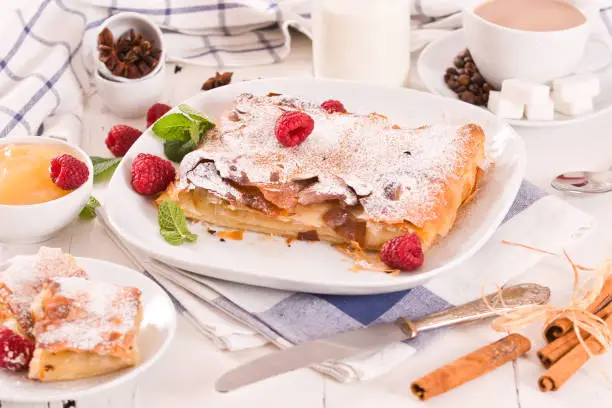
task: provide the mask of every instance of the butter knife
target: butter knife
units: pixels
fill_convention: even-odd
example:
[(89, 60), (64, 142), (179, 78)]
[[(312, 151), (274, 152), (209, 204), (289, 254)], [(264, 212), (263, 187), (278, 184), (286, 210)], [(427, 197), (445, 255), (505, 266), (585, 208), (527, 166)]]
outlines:
[(497, 292), (487, 296), (487, 300), (494, 310), (488, 307), (481, 299), (412, 321), (401, 317), (396, 322), (377, 324), (369, 327), (333, 335), (329, 337), (308, 342), (264, 356), (227, 372), (218, 379), (215, 385), (216, 391), (227, 392), (293, 370), (329, 360), (338, 360), (383, 347), (389, 344), (415, 338), (419, 332), (483, 319), (496, 316), (498, 312), (508, 311), (527, 306), (546, 303), (550, 296), (549, 288), (536, 284), (527, 283), (510, 286), (503, 289), (502, 296), (503, 302)]

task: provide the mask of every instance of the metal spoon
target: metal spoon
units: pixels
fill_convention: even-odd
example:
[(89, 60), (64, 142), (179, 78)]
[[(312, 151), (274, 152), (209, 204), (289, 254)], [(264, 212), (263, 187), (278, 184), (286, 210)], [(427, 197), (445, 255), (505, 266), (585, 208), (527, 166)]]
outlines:
[(560, 191), (580, 193), (604, 193), (612, 191), (612, 170), (605, 170), (607, 171), (593, 172), (587, 171), (569, 172), (561, 174), (554, 178), (551, 183), (552, 187)]

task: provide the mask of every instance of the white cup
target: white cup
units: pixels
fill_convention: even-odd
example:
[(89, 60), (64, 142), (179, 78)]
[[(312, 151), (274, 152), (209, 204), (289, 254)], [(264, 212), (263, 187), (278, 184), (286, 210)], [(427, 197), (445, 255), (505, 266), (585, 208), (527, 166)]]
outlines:
[(148, 75), (142, 78), (122, 82), (118, 82), (110, 80), (101, 75), (99, 71), (94, 71), (94, 81), (98, 92), (104, 104), (111, 112), (120, 117), (125, 118), (133, 118), (143, 116), (154, 103), (159, 102), (162, 96), (164, 89), (166, 74), (166, 69), (165, 64), (160, 62), (160, 69), (153, 75)]
[[(474, 60), (484, 78), (493, 86), (499, 87), (504, 79), (516, 78), (541, 83), (545, 83), (552, 80), (572, 73), (583, 57), (586, 45), (591, 37), (591, 27), (586, 16), (583, 24), (567, 29), (551, 31), (528, 31), (509, 28), (490, 22), (474, 12), (481, 3), (473, 7), (466, 9), (463, 15), (463, 24), (467, 45)], [(608, 43), (602, 42), (609, 47)]]
[(119, 82), (137, 81), (145, 78), (154, 76), (158, 73), (165, 61), (165, 46), (163, 40), (163, 35), (157, 24), (145, 15), (133, 12), (122, 12), (113, 15), (103, 22), (99, 29), (101, 33), (106, 27), (111, 31), (116, 41), (122, 34), (127, 33), (130, 29), (134, 29), (137, 34), (141, 34), (146, 39), (152, 42), (153, 46), (161, 50), (160, 60), (156, 67), (146, 75), (140, 78), (132, 79), (120, 76), (114, 75), (99, 58), (99, 54), (97, 41), (91, 45), (93, 49), (91, 54), (95, 56), (98, 72), (107, 79)]

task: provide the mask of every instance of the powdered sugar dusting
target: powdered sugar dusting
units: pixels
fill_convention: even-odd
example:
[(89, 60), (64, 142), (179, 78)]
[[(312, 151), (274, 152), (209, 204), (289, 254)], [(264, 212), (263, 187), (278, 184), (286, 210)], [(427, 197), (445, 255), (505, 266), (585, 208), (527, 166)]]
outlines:
[(72, 257), (63, 253), (61, 249), (41, 247), (37, 255), (16, 256), (9, 261), (0, 268), (0, 301), (6, 303), (23, 329), (29, 331), (32, 327), (32, 322), (30, 314), (30, 306), (34, 298), (42, 289), (44, 283), (50, 278), (57, 276), (77, 276), (86, 278), (86, 274), (74, 261)]
[[(185, 157), (184, 162), (190, 165), (181, 166), (182, 185), (192, 184), (198, 187), (210, 188), (192, 179), (185, 181), (190, 171), (204, 162), (213, 162), (219, 177), (244, 185), (257, 185), (261, 190), (270, 185), (293, 184), (300, 180), (317, 178), (312, 190), (341, 199), (348, 205), (355, 205), (357, 197), (364, 210), (364, 217), (371, 220), (392, 223), (407, 220), (420, 227), (427, 221), (437, 218), (436, 209), (444, 204), (446, 184), (451, 183), (457, 169), (465, 165), (473, 154), (467, 148), (473, 140), (469, 125), (462, 127), (438, 125), (412, 129), (400, 128), (379, 114), (329, 114), (317, 105), (288, 97), (257, 97), (246, 94), (235, 99), (233, 112), (222, 120), (217, 130), (201, 148)], [(275, 138), (274, 129), (275, 121), (284, 111), (298, 109), (307, 113), (316, 121), (313, 133), (300, 145), (290, 148), (283, 147)], [(295, 203), (295, 200), (280, 200), (279, 203)], [(229, 200), (227, 195), (219, 190), (217, 194)], [(286, 191), (299, 192), (299, 188)]]
[[(137, 327), (137, 318), (140, 306), (140, 293), (136, 288), (123, 287), (104, 282), (97, 282), (76, 278), (57, 278), (52, 280), (49, 288), (52, 293), (52, 297), (44, 301), (42, 317), (36, 316), (36, 333), (37, 345), (44, 348), (51, 348), (85, 350), (94, 350), (99, 353), (113, 352), (116, 346), (122, 347), (127, 335)], [(58, 310), (58, 304), (62, 309)]]

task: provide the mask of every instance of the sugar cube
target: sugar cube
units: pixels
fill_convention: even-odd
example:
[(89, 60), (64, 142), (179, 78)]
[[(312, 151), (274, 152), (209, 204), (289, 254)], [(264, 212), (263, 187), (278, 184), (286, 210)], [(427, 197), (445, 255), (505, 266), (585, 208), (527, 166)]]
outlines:
[(600, 83), (599, 79), (596, 75), (588, 73), (583, 74), (577, 74), (562, 78), (556, 79), (553, 82), (553, 90), (561, 100), (570, 101), (583, 95), (588, 96), (592, 98), (600, 93)]
[(585, 94), (577, 94), (575, 97), (568, 99), (561, 98), (557, 91), (553, 91), (552, 96), (555, 106), (556, 111), (569, 116), (575, 116), (590, 112), (593, 110), (593, 98)]
[(532, 82), (516, 79), (508, 79), (503, 81), (501, 91), (504, 98), (509, 99), (517, 103), (524, 104), (544, 104), (548, 102), (550, 90), (548, 86)]
[(555, 105), (552, 99), (548, 98), (545, 102), (533, 102), (525, 106), (525, 117), (529, 120), (554, 120), (554, 115)]
[(498, 116), (503, 118), (512, 119), (519, 119), (523, 117), (524, 105), (520, 103), (517, 103), (504, 97), (500, 92), (496, 91), (490, 91), (489, 96), (487, 108)]

